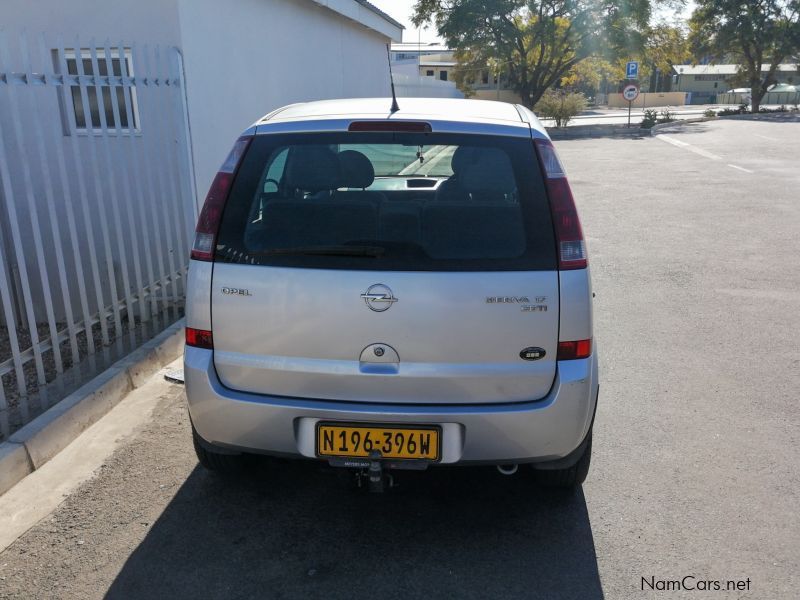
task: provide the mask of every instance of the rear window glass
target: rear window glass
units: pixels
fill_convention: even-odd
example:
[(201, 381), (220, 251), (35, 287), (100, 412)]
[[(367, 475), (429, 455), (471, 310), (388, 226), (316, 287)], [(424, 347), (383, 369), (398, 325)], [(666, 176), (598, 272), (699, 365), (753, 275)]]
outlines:
[(383, 270), (553, 270), (556, 264), (555, 246), (545, 191), (531, 140), (488, 136), (423, 133), (345, 133), (256, 135), (241, 163), (225, 208), (216, 247), (216, 261), (307, 268)]

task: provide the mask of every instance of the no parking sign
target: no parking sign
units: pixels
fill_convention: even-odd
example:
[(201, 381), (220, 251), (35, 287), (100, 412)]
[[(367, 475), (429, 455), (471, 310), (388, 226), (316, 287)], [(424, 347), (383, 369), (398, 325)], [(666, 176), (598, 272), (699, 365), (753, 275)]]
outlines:
[(628, 101), (629, 105), (628, 116), (628, 120), (627, 127), (630, 127), (631, 108), (632, 102), (638, 98), (639, 92), (639, 86), (633, 83), (626, 85), (623, 89), (622, 94), (624, 99)]
[(638, 98), (639, 93), (639, 89), (638, 85), (634, 84), (629, 84), (624, 87), (622, 92), (623, 98), (630, 103)]

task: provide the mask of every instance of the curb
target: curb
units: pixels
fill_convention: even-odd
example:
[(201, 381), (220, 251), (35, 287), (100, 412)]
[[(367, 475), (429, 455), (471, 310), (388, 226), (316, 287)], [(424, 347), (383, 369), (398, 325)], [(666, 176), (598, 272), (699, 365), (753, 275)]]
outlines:
[(139, 387), (157, 371), (177, 358), (182, 353), (184, 338), (183, 333), (184, 323), (183, 318), (120, 360), (10, 436), (8, 440), (0, 444), (0, 496), (26, 476), (42, 466), (116, 405), (132, 390)]
[(753, 114), (749, 113), (729, 115), (718, 115), (718, 118), (722, 119), (739, 120), (747, 120), (769, 122), (796, 122), (800, 117), (800, 112), (794, 111), (785, 111), (787, 112), (775, 113), (759, 113)]
[(703, 122), (714, 120), (718, 117), (696, 117), (698, 118), (682, 119), (676, 119), (676, 120), (664, 123), (660, 123), (655, 125), (649, 129), (651, 136), (657, 134), (661, 130), (672, 126), (679, 125)]
[(637, 127), (628, 127), (623, 124), (601, 124), (597, 125), (576, 125), (558, 128), (556, 127), (547, 127), (545, 128), (551, 139), (558, 140), (599, 137), (630, 137), (645, 136), (649, 135), (648, 130)]

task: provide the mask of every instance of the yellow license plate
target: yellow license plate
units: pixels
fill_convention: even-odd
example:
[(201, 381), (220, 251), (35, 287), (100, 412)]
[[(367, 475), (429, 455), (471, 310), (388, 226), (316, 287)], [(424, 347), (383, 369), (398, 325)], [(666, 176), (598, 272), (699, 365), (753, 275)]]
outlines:
[(335, 457), (366, 458), (374, 455), (377, 450), (381, 458), (390, 459), (420, 459), (437, 461), (440, 454), (440, 428), (435, 426), (425, 426), (417, 427), (381, 425), (354, 425), (334, 423), (319, 423), (317, 427), (317, 455), (321, 457)]

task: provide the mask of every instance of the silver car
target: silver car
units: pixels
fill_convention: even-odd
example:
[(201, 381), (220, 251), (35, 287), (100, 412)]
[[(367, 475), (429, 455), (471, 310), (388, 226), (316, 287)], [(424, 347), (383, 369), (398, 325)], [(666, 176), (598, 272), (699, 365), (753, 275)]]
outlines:
[(352, 470), (374, 489), (381, 489), (393, 470), (445, 465), (489, 464), (510, 475), (521, 465), (544, 484), (572, 487), (585, 481), (590, 462), (592, 429), (599, 388), (597, 350), (593, 344), (591, 284), (582, 230), (564, 170), (542, 125), (526, 107), (492, 101), (403, 98), (394, 112), (388, 99), (334, 100), (291, 105), (264, 116), (242, 134), (212, 184), (198, 222), (189, 271), (186, 316), (185, 381), (196, 451), (202, 466), (217, 471), (236, 470), (247, 453), (318, 460)]

